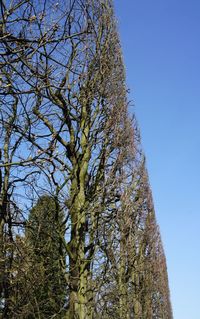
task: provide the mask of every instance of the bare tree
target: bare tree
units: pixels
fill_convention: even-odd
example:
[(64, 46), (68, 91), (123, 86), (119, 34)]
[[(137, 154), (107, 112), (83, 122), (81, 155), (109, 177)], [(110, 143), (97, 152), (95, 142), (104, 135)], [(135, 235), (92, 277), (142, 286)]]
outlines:
[[(15, 246), (22, 250), (22, 254), (28, 254), (28, 249), (16, 235), (17, 231), (22, 232), (20, 226), (26, 226), (29, 211), (41, 196), (49, 194), (58, 200), (65, 213), (63, 228), (59, 238), (65, 250), (65, 261), (61, 264), (67, 287), (64, 318), (75, 319), (110, 318), (114, 316), (121, 319), (141, 318), (147, 315), (147, 309), (158, 309), (157, 290), (152, 298), (154, 286), (150, 268), (158, 279), (161, 275), (155, 273), (153, 264), (156, 248), (159, 241), (160, 253), (158, 263), (164, 260), (161, 241), (157, 240), (158, 231), (150, 217), (154, 216), (150, 190), (137, 135), (137, 129), (128, 116), (128, 108), (124, 70), (120, 45), (111, 0), (72, 0), (57, 2), (49, 0), (21, 0), (19, 1), (0, 1), (1, 14), (0, 31), (0, 81), (1, 125), (3, 146), (0, 181), (1, 201), (1, 238), (2, 248), (1, 254), (2, 283), (6, 277), (5, 267), (7, 258), (13, 260), (4, 243), (8, 233)], [(9, 307), (5, 303), (10, 300), (9, 291), (4, 284), (1, 288), (5, 319)], [(167, 275), (162, 280), (167, 294)], [(42, 314), (33, 312), (32, 317), (42, 318)], [(16, 203), (15, 210), (8, 208), (11, 202)], [(7, 273), (14, 274), (11, 262)], [(147, 293), (145, 289), (150, 289), (151, 298)], [(153, 319), (152, 312), (146, 316)], [(14, 258), (13, 263), (22, 260)], [(22, 259), (29, 263), (25, 255)], [(25, 310), (24, 319), (28, 315)]]

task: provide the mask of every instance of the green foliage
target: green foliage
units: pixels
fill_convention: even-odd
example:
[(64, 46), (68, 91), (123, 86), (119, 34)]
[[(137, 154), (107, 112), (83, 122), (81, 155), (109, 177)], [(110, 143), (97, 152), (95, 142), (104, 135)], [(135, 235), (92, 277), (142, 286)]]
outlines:
[(35, 207), (31, 210), (28, 223), (28, 229), (26, 233), (26, 239), (29, 251), (30, 266), (28, 271), (30, 278), (33, 274), (37, 274), (39, 281), (36, 287), (33, 286), (37, 307), (36, 311), (40, 313), (41, 318), (49, 318), (53, 315), (58, 314), (62, 315), (64, 308), (66, 297), (66, 284), (64, 276), (65, 267), (65, 257), (63, 248), (64, 238), (64, 231), (63, 222), (64, 216), (56, 200), (49, 196), (42, 196), (38, 201)]

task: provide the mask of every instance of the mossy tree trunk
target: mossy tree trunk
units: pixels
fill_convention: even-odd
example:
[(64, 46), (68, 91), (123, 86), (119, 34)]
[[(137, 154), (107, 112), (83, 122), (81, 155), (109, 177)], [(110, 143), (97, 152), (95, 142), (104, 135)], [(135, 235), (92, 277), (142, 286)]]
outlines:
[(89, 136), (90, 130), (90, 115), (87, 111), (87, 99), (82, 106), (82, 115), (80, 129), (81, 130), (80, 145), (81, 152), (78, 158), (77, 154), (71, 155), (71, 160), (73, 169), (70, 194), (70, 202), (71, 204), (69, 210), (71, 222), (71, 237), (68, 245), (69, 249), (69, 283), (70, 287), (69, 306), (69, 318), (72, 319), (78, 318), (79, 319), (87, 319), (87, 295), (89, 279), (90, 260), (87, 260), (85, 253), (86, 246), (85, 239), (87, 230), (86, 229), (86, 212), (87, 208), (86, 187), (86, 181), (88, 173), (88, 167), (91, 155)]

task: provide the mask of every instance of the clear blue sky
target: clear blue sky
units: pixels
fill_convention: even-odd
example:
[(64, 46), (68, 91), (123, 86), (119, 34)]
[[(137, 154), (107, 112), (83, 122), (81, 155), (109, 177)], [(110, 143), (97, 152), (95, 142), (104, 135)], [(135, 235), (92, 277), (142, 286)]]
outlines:
[(155, 206), (163, 240), (167, 259), (174, 319), (200, 319), (200, 311), (199, 307), (200, 299), (200, 0), (114, 0), (123, 50), (127, 76), (127, 84), (131, 91), (130, 97), (135, 103), (134, 110), (137, 116), (142, 136), (142, 142), (147, 158), (147, 163), (154, 199)]

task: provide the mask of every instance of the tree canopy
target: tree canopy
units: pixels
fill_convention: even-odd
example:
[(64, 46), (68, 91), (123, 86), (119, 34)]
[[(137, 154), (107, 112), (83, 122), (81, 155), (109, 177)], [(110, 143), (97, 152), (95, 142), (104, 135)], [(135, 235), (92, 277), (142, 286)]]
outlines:
[(57, 2), (50, 0), (0, 1), (1, 16), (0, 29), (0, 128), (1, 132), (0, 175), (0, 318), (23, 318), (108, 319), (114, 317), (120, 319), (173, 319), (170, 301), (166, 262), (159, 230), (156, 221), (152, 197), (136, 120), (130, 117), (128, 111), (128, 102), (122, 53), (111, 0), (70, 0)]

